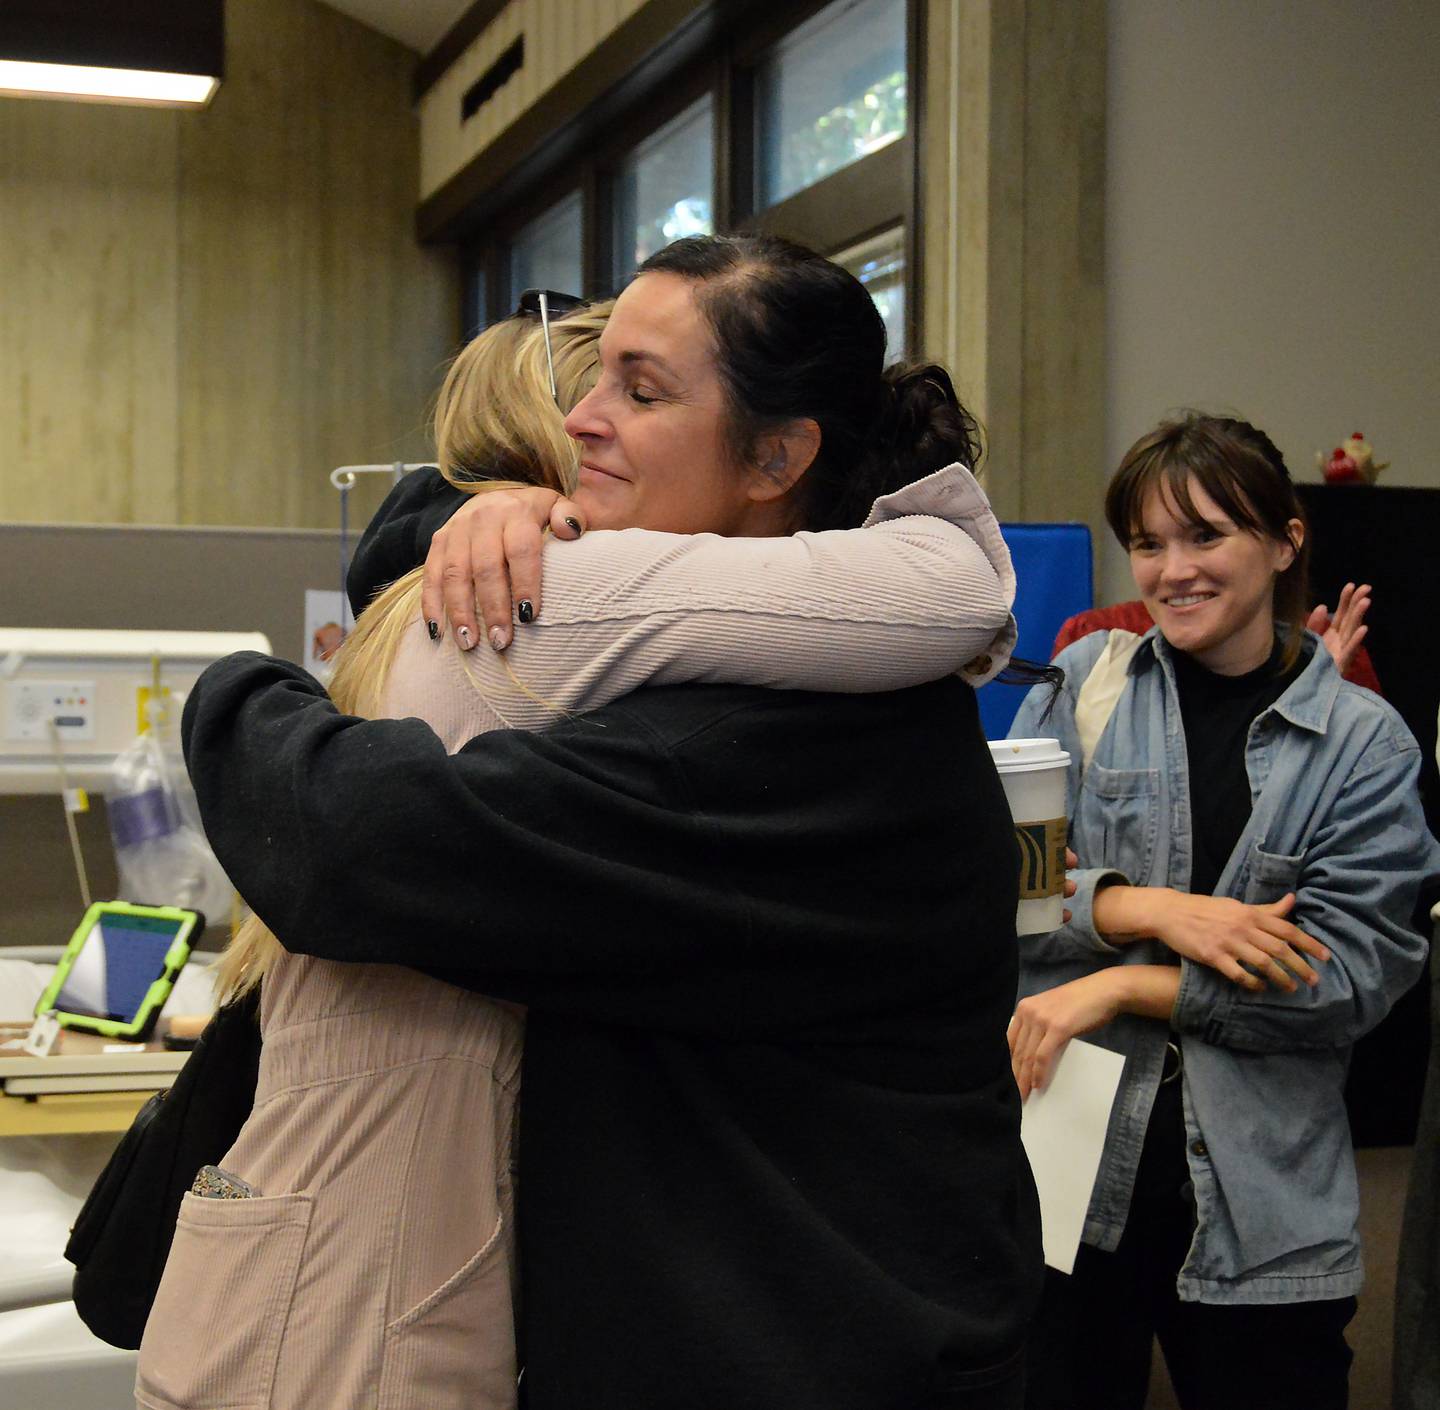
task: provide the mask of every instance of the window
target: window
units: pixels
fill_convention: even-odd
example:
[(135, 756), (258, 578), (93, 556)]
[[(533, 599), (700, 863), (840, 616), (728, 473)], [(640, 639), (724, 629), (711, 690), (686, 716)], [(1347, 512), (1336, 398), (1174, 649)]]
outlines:
[(760, 231), (787, 236), (842, 261), (866, 283), (885, 317), (891, 358), (904, 355), (917, 301), (905, 277), (917, 267), (914, 139), (910, 131), (910, 71), (920, 0), (753, 0), (744, 26), (715, 27), (670, 66), (644, 63), (625, 71), (617, 50), (598, 57), (593, 82), (578, 67), (546, 105), (540, 145), (503, 150), (504, 137), (483, 155), (487, 181), (460, 207), (444, 191), (431, 198), (447, 238), (466, 238), (467, 324), (473, 329), (509, 313), (523, 287), (550, 287), (599, 297), (615, 293), (643, 260), (678, 237), (715, 231)]
[(879, 309), (887, 334), (886, 364), (902, 359), (906, 354), (905, 227), (897, 227), (833, 255), (834, 260), (855, 275), (866, 288)]
[(522, 292), (529, 288), (543, 288), (566, 292), (578, 292), (582, 287), (582, 218), (581, 193), (577, 191), (543, 213), (519, 231), (509, 247), (509, 290), (505, 308), (497, 313), (502, 316), (514, 309)]
[(792, 33), (774, 49), (757, 74), (759, 205), (770, 206), (903, 137), (907, 122), (906, 9), (898, 0), (841, 0)]
[(906, 354), (913, 301), (906, 299), (906, 269), (912, 260), (908, 231), (914, 227), (913, 142), (908, 133), (908, 8), (903, 0), (836, 0), (759, 53), (754, 71), (755, 226), (799, 240), (829, 255), (859, 277), (874, 298), (887, 327), (887, 357), (893, 362)]
[(714, 143), (713, 101), (708, 94), (636, 147), (620, 166), (615, 179), (615, 235), (613, 247), (613, 280), (618, 288), (640, 263), (668, 243), (686, 236), (713, 233)]

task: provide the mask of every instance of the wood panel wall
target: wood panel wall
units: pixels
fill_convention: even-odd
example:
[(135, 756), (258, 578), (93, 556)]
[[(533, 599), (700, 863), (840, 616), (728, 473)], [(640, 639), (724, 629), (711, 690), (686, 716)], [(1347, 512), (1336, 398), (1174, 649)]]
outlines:
[[(227, 78), (209, 109), (199, 113), (0, 98), (0, 521), (330, 526), (339, 512), (327, 472), (339, 463), (412, 460), (426, 455), (425, 410), (458, 334), (458, 279), (452, 252), (420, 249), (413, 232), (420, 141), (409, 88), (417, 55), (313, 0), (239, 0), (228, 7)], [(357, 490), (356, 518), (377, 504), (383, 485)]]
[[(431, 195), (502, 134), (506, 128), (627, 19), (644, 7), (646, 0), (512, 0), (422, 98), (419, 107), (422, 129), (420, 191), (422, 199)], [(525, 38), (525, 65), (469, 121), (461, 121), (461, 103), (466, 92), (522, 33)]]
[(985, 423), (989, 448), (985, 484), (1002, 519), (1034, 521), (1083, 520), (1100, 532), (1104, 461), (1104, 156), (1106, 45), (1104, 0), (928, 0), (926, 20), (925, 126), (922, 151), (923, 345), (954, 370), (958, 387)]

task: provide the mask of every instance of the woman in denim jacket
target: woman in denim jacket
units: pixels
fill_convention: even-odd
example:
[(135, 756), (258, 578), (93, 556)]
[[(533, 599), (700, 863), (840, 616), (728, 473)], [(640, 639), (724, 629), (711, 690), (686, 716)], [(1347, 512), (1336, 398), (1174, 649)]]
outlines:
[[(1106, 513), (1157, 626), (1144, 635), (1096, 632), (1060, 654), (1067, 684), (1052, 714), (1044, 691), (1031, 692), (1016, 718), (1011, 737), (1056, 736), (1071, 755), (1068, 789), (1077, 892), (1062, 930), (1021, 938), (1021, 996), (1009, 1036), (1021, 1095), (1044, 1084), (1064, 1043), (1079, 1033), (1127, 1058), (1073, 1276), (1051, 1272), (1031, 1349), (1030, 1406), (1142, 1407), (1155, 1335), (1184, 1407), (1344, 1407), (1350, 1354), (1344, 1336), (1363, 1277), (1357, 1234), (1358, 1193), (1343, 1092), (1351, 1047), (1419, 976), (1426, 944), (1411, 924), (1420, 885), (1440, 869), (1440, 851), (1426, 829), (1417, 792), (1418, 746), (1396, 713), (1372, 693), (1347, 683), (1305, 622), (1305, 522), (1279, 450), (1249, 423), (1191, 415), (1147, 435), (1126, 455), (1107, 492)], [(1330, 645), (1340, 651), (1359, 623), (1342, 609)]]

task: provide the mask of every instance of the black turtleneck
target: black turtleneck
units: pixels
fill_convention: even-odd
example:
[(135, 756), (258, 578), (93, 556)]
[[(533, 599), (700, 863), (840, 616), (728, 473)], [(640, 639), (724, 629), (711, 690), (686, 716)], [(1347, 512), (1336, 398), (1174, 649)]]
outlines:
[(1190, 893), (1212, 895), (1232, 852), (1251, 816), (1252, 795), (1244, 757), (1249, 728), (1257, 716), (1276, 702), (1305, 668), (1304, 655), (1288, 669), (1282, 667), (1283, 645), (1277, 640), (1267, 661), (1255, 670), (1233, 677), (1211, 671), (1180, 651), (1172, 653), (1187, 749), (1190, 781), (1193, 859)]

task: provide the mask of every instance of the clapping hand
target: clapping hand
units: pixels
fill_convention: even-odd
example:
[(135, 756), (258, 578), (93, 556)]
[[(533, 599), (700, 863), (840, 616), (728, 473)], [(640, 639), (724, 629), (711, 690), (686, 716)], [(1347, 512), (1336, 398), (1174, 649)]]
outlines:
[(1372, 588), (1369, 584), (1347, 583), (1342, 591), (1333, 617), (1324, 604), (1316, 605), (1306, 622), (1306, 627), (1320, 636), (1342, 674), (1348, 671), (1368, 631), (1363, 619), (1370, 605)]

